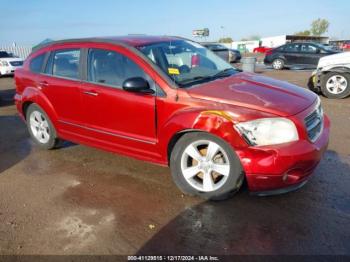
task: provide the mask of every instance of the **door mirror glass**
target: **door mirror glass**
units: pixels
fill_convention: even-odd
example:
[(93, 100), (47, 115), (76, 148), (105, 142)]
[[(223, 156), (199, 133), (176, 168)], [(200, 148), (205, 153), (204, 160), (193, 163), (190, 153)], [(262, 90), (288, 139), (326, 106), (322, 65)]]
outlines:
[(151, 89), (149, 84), (144, 78), (140, 77), (132, 77), (134, 78), (129, 78), (123, 82), (123, 88), (125, 91), (142, 93), (147, 94), (153, 94), (154, 92), (155, 91)]

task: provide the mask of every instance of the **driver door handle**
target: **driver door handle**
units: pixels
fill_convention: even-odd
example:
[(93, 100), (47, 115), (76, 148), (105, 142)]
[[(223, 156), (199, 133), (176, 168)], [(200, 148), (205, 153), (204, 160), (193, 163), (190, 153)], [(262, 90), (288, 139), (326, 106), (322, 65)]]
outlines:
[(97, 95), (99, 94), (93, 91), (84, 91), (83, 93), (87, 95), (93, 96), (97, 97), (95, 96), (99, 96)]

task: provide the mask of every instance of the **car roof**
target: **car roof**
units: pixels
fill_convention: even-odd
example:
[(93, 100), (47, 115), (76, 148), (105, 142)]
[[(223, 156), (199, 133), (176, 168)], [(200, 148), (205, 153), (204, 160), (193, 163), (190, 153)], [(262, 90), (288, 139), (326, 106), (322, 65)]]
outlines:
[(119, 36), (103, 37), (81, 38), (73, 39), (69, 39), (54, 41), (40, 45), (36, 48), (34, 49), (39, 49), (56, 44), (66, 43), (89, 42), (98, 42), (102, 43), (104, 42), (109, 43), (122, 44), (134, 47), (152, 44), (167, 41), (173, 41), (177, 40), (184, 39), (184, 38), (173, 36), (160, 36), (138, 35), (127, 35), (125, 36)]
[(286, 44), (286, 45), (291, 44), (313, 44), (317, 45), (321, 44), (322, 46), (322, 43), (316, 42), (312, 42), (302, 41), (304, 42), (300, 41), (301, 42), (296, 41), (295, 42), (287, 43)]

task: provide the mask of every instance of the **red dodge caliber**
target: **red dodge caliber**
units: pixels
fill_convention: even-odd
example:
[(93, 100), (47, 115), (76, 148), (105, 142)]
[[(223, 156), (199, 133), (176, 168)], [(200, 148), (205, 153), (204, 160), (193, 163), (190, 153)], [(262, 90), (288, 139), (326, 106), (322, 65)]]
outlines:
[(199, 44), (182, 38), (146, 36), (127, 36), (123, 37), (76, 39), (53, 42), (37, 49), (26, 60), (22, 69), (16, 70), (15, 77), (17, 89), (15, 99), (18, 111), (27, 124), (29, 133), (38, 146), (48, 150), (56, 147), (60, 140), (69, 140), (170, 167), (174, 182), (184, 193), (201, 196), (207, 199), (224, 199), (237, 192), (245, 179), (251, 192), (264, 195), (288, 192), (304, 185), (319, 162), (328, 144), (330, 121), (323, 113), (319, 98), (311, 92), (295, 85), (250, 73), (242, 73)]

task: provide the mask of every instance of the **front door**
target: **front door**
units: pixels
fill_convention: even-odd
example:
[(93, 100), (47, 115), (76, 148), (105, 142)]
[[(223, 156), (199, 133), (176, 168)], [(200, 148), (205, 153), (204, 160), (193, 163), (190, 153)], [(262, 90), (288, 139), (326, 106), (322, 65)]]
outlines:
[(89, 49), (87, 61), (87, 81), (82, 85), (82, 89), (85, 123), (86, 127), (94, 138), (98, 140), (104, 140), (105, 143), (115, 143), (120, 145), (124, 145), (136, 150), (138, 143), (145, 144), (155, 144), (156, 140), (156, 126), (155, 95), (147, 94), (134, 93), (123, 90), (122, 85), (125, 80), (132, 77), (142, 77), (151, 82), (151, 80), (142, 69), (142, 68), (125, 55), (111, 50), (93, 48)]
[(301, 52), (303, 55), (303, 64), (308, 66), (311, 67), (316, 67), (320, 58), (322, 55), (319, 48), (314, 45), (306, 43), (301, 45)]

